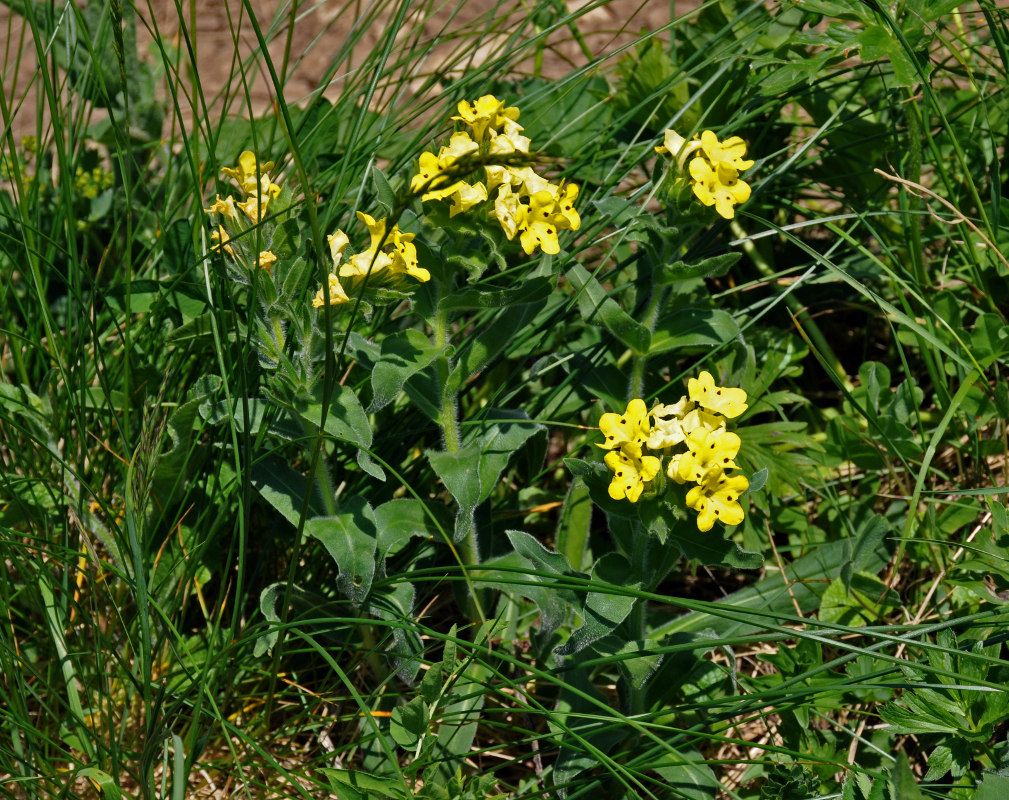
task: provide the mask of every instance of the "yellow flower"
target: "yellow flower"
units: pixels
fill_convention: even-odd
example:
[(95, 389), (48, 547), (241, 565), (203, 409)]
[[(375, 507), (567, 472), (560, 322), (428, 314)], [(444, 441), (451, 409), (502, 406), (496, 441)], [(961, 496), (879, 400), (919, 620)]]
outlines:
[(386, 253), (369, 249), (363, 252), (352, 255), (339, 267), (339, 277), (358, 278), (369, 275), (373, 276), (391, 266), (393, 262), (392, 258)]
[(274, 162), (259, 164), (256, 154), (251, 151), (245, 151), (240, 154), (237, 166), (233, 168), (223, 167), (221, 171), (225, 175), (234, 179), (245, 195), (257, 193), (275, 198), (281, 189), (269, 179), (269, 174), (274, 168)]
[(733, 136), (721, 143), (713, 131), (708, 130), (688, 141), (674, 131), (668, 129), (664, 135), (664, 144), (655, 148), (656, 152), (672, 155), (682, 171), (687, 160), (691, 158), (688, 168), (694, 195), (706, 206), (714, 206), (718, 214), (727, 219), (734, 218), (734, 206), (744, 202), (751, 196), (750, 186), (739, 178), (739, 173), (753, 166), (754, 161), (745, 159), (746, 144), (741, 137)]
[(236, 257), (232, 245), (228, 244), (230, 238), (224, 227), (219, 225), (217, 230), (210, 233), (210, 238), (219, 244), (211, 246), (211, 251), (217, 251), (222, 249), (231, 256)]
[(715, 169), (703, 157), (696, 157), (690, 162), (689, 172), (693, 182), (693, 194), (706, 206), (715, 206), (716, 212), (725, 219), (732, 219), (734, 215), (734, 205), (745, 202), (750, 196), (751, 190), (748, 184), (739, 179), (738, 171), (721, 161)]
[(270, 198), (266, 195), (256, 194), (248, 197), (245, 201), (235, 203), (236, 206), (244, 212), (251, 222), (255, 223), (259, 223), (266, 214)]
[(720, 143), (714, 132), (707, 130), (700, 135), (700, 145), (709, 163), (716, 168), (722, 165), (732, 168), (740, 172), (753, 166), (754, 161), (744, 159), (746, 148), (744, 140), (738, 136), (733, 136)]
[(230, 219), (236, 219), (238, 215), (234, 199), (230, 196), (223, 199), (218, 194), (214, 203), (209, 208), (203, 209), (208, 213), (214, 213)]
[(744, 519), (744, 512), (737, 499), (749, 486), (748, 479), (742, 475), (728, 476), (721, 470), (714, 469), (708, 471), (700, 485), (694, 487), (687, 493), (686, 500), (687, 506), (699, 512), (697, 523), (699, 531), (706, 532), (712, 528), (716, 519), (727, 525), (737, 525)]
[(690, 480), (701, 484), (710, 470), (722, 471), (738, 467), (733, 460), (739, 449), (741, 441), (739, 436), (722, 428), (711, 430), (701, 427), (691, 432), (685, 441), (689, 449), (675, 461), (675, 474), (672, 460), (667, 468), (667, 475), (679, 483)]
[(603, 459), (614, 475), (608, 488), (609, 496), (616, 500), (625, 498), (633, 503), (638, 500), (647, 483), (651, 482), (657, 475), (661, 466), (660, 460), (652, 456), (642, 456), (640, 447), (633, 444), (627, 444), (619, 449), (609, 451)]
[(491, 95), (484, 95), (472, 104), (466, 101), (461, 101), (457, 107), (459, 115), (450, 118), (465, 123), (471, 127), (476, 140), (481, 140), (485, 131), (489, 128), (497, 130), (510, 121), (520, 130), (516, 123), (520, 113), (518, 107), (505, 107), (504, 102)]
[(426, 269), (419, 266), (418, 256), (416, 247), (413, 243), (414, 233), (402, 233), (395, 224), (389, 236), (389, 243), (392, 249), (390, 254), (392, 259), (391, 268), (393, 272), (404, 272), (422, 282), (430, 281), (430, 272)]
[(599, 428), (605, 438), (605, 443), (596, 445), (605, 449), (616, 449), (628, 444), (636, 446), (639, 452), (641, 447), (647, 441), (649, 434), (649, 425), (647, 408), (643, 400), (636, 397), (629, 402), (623, 414), (611, 413), (604, 413), (600, 419)]
[(502, 183), (499, 188), (493, 211), (491, 213), (499, 222), (507, 238), (511, 240), (526, 223), (528, 207), (522, 203), (518, 194), (513, 191), (510, 183)]
[(578, 193), (578, 187), (572, 183), (564, 187), (552, 185), (531, 195), (524, 225), (520, 225), (520, 241), (525, 252), (530, 255), (538, 245), (547, 254), (557, 254), (560, 250), (557, 232), (563, 229), (577, 230), (580, 226), (580, 217), (572, 204)]
[(271, 271), (273, 263), (277, 262), (277, 256), (270, 250), (260, 252), (257, 263), (258, 267), (262, 268), (269, 272)]
[(451, 196), (450, 217), (467, 211), (475, 205), (488, 199), (487, 187), (481, 182), (471, 185), (464, 182), (458, 182), (454, 187), (455, 191)]
[(437, 156), (429, 152), (422, 153), (419, 159), (419, 172), (411, 179), (411, 191), (415, 193), (423, 192), (422, 200), (437, 200), (452, 196), (462, 181), (454, 180), (450, 174), (445, 174), (461, 159), (479, 150), (479, 146), (466, 132), (458, 132), (452, 135), (449, 145), (441, 147)]
[(338, 269), (340, 263), (342, 259), (344, 251), (349, 244), (349, 238), (345, 232), (339, 230), (334, 234), (328, 235), (327, 240), (329, 244), (333, 263), (334, 270)]
[[(347, 302), (350, 299), (340, 282), (337, 275), (331, 273), (328, 277), (329, 301), (331, 306)], [(319, 308), (325, 305), (325, 300), (323, 288), (320, 288), (312, 302), (313, 307)]]
[(706, 409), (717, 413), (729, 418), (733, 418), (740, 415), (748, 408), (745, 391), (738, 388), (717, 387), (710, 373), (702, 370), (697, 379), (691, 378), (688, 382), (688, 390), (690, 399)]

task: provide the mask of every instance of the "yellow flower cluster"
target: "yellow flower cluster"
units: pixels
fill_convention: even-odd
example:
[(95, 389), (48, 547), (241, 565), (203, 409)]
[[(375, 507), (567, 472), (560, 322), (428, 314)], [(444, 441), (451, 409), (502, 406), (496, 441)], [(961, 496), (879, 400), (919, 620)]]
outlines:
[(269, 272), (277, 258), (270, 250), (253, 253), (236, 253), (235, 247), (239, 241), (244, 241), (246, 237), (241, 237), (251, 226), (261, 223), (267, 215), (270, 202), (280, 194), (282, 188), (273, 181), (270, 174), (275, 166), (273, 162), (259, 163), (256, 154), (250, 151), (243, 151), (235, 167), (222, 167), (222, 173), (236, 182), (245, 199), (239, 203), (231, 196), (222, 197), (217, 195), (215, 201), (205, 211), (218, 217), (217, 229), (211, 232), (211, 239), (218, 243), (212, 249), (221, 249), (233, 258), (246, 258), (247, 262)]
[(100, 167), (96, 167), (89, 171), (85, 171), (82, 167), (77, 167), (75, 172), (74, 191), (87, 199), (96, 199), (101, 192), (112, 187), (114, 180), (113, 173)]
[[(650, 451), (668, 456), (665, 475), (678, 483), (696, 482), (686, 495), (686, 504), (698, 513), (697, 524), (700, 531), (709, 531), (717, 520), (729, 526), (739, 524), (744, 518), (739, 498), (749, 485), (746, 477), (728, 472), (738, 468), (734, 460), (741, 443), (738, 435), (727, 430), (726, 420), (739, 416), (748, 407), (743, 389), (716, 386), (710, 373), (703, 371), (698, 378), (688, 380), (688, 394), (672, 405), (657, 404), (649, 413), (643, 399), (632, 398), (623, 414), (607, 413), (601, 417), (599, 427), (606, 440), (599, 446), (609, 451), (603, 459), (614, 475), (609, 486), (610, 497), (636, 502), (662, 469), (660, 456), (646, 454)], [(673, 452), (681, 444), (686, 450)]]
[(749, 168), (755, 163), (751, 160), (745, 160), (746, 144), (739, 136), (733, 136), (720, 143), (714, 132), (706, 130), (689, 142), (674, 131), (668, 129), (664, 135), (664, 144), (655, 148), (656, 152), (670, 155), (675, 157), (681, 170), (689, 157), (693, 155), (687, 168), (692, 184), (693, 193), (704, 206), (714, 206), (718, 214), (726, 219), (734, 218), (734, 206), (744, 202), (751, 196), (750, 186), (739, 178), (739, 173)]
[[(509, 107), (492, 95), (485, 95), (472, 104), (464, 100), (458, 104), (458, 116), (451, 117), (471, 128), (453, 134), (448, 145), (441, 147), (438, 153), (425, 152), (420, 155), (418, 172), (411, 181), (411, 191), (421, 194), (423, 200), (451, 200), (450, 216), (465, 212), (489, 199), (496, 190), (493, 208), (487, 213), (498, 220), (509, 241), (518, 235), (525, 254), (532, 254), (537, 247), (550, 254), (559, 253), (558, 231), (577, 230), (582, 222), (574, 206), (578, 193), (578, 185), (553, 184), (539, 175), (530, 167), (513, 166), (509, 163), (530, 155), (530, 140), (522, 134), (518, 107)], [(478, 164), (483, 166), (485, 181), (470, 183), (464, 180)]]
[[(357, 212), (358, 219), (365, 224), (369, 231), (371, 241), (368, 250), (345, 257), (345, 253), (350, 241), (348, 235), (340, 229), (328, 238), (334, 268), (328, 277), (329, 303), (335, 305), (350, 301), (343, 283), (360, 283), (367, 277), (376, 278), (380, 282), (396, 282), (401, 275), (408, 275), (422, 282), (430, 280), (430, 271), (419, 266), (416, 246), (413, 244), (414, 234), (401, 232), (396, 224), (387, 232), (386, 219), (377, 220), (365, 213)], [(321, 287), (313, 300), (313, 306), (317, 308), (326, 304), (324, 291)]]

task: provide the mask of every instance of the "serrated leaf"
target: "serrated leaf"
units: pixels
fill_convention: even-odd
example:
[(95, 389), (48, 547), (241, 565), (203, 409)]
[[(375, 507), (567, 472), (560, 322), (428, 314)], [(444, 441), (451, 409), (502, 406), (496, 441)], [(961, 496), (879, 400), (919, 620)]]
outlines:
[(915, 780), (909, 765), (906, 754), (900, 752), (895, 763), (890, 772), (890, 783), (893, 800), (925, 800)]

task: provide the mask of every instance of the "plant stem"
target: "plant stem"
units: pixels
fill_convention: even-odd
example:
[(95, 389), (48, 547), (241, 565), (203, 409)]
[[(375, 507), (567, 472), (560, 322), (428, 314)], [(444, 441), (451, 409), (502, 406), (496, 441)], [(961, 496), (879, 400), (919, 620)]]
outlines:
[[(643, 396), (645, 372), (649, 358), (649, 354), (634, 352), (628, 390), (628, 399), (640, 398)], [(666, 297), (668, 287), (662, 286), (653, 290), (646, 307), (642, 323), (652, 334)]]

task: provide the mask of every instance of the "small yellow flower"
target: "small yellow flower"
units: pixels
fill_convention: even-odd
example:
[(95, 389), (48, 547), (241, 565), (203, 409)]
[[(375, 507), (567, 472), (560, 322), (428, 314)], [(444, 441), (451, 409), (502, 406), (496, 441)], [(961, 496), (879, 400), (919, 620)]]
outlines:
[(614, 449), (630, 444), (640, 449), (648, 439), (650, 427), (648, 417), (647, 407), (642, 399), (636, 398), (629, 402), (623, 414), (611, 413), (604, 413), (600, 419), (599, 428), (605, 438), (605, 443), (596, 445), (605, 449)]
[(422, 153), (419, 159), (419, 171), (411, 181), (411, 191), (415, 193), (422, 192), (422, 201), (443, 199), (453, 195), (459, 182), (446, 172), (453, 168), (459, 160), (479, 150), (479, 145), (465, 132), (458, 132), (452, 135), (449, 145), (441, 147), (437, 156), (429, 152)]
[(713, 378), (709, 372), (703, 370), (696, 379), (691, 378), (688, 382), (688, 392), (691, 400), (708, 410), (730, 418), (736, 417), (743, 413), (748, 407), (746, 400), (746, 392), (739, 388), (729, 388), (716, 386)]
[(736, 525), (743, 521), (744, 513), (738, 499), (749, 486), (748, 479), (742, 475), (728, 476), (722, 471), (717, 469), (708, 471), (700, 485), (694, 487), (687, 493), (686, 500), (687, 506), (699, 512), (697, 523), (699, 531), (706, 532), (712, 528), (716, 519), (727, 525)]
[(713, 469), (721, 471), (738, 468), (733, 460), (739, 449), (741, 441), (739, 436), (722, 428), (711, 430), (701, 427), (691, 432), (685, 441), (689, 449), (676, 460), (674, 475), (672, 461), (667, 468), (667, 475), (679, 483), (688, 481), (703, 482), (708, 472)]
[(214, 203), (209, 208), (203, 209), (208, 213), (214, 213), (230, 219), (237, 219), (238, 213), (234, 199), (230, 196), (222, 199), (218, 194)]
[(270, 250), (260, 252), (257, 263), (258, 267), (262, 268), (269, 272), (271, 271), (273, 263), (277, 262), (277, 256)]
[(259, 223), (266, 215), (270, 198), (266, 195), (257, 194), (251, 195), (244, 201), (235, 203), (236, 206), (243, 211), (250, 221), (254, 223)]
[(738, 171), (721, 163), (714, 169), (704, 158), (696, 157), (689, 163), (689, 172), (693, 182), (693, 193), (704, 206), (714, 206), (717, 213), (725, 219), (732, 219), (734, 215), (734, 205), (742, 203), (749, 199), (751, 192), (750, 186), (739, 178)]
[(281, 189), (269, 179), (269, 174), (274, 168), (274, 162), (259, 164), (256, 154), (247, 150), (240, 154), (237, 166), (233, 168), (223, 167), (221, 171), (225, 175), (234, 179), (245, 195), (260, 194), (275, 198)]
[(347, 278), (361, 278), (369, 275), (373, 276), (391, 267), (393, 260), (386, 252), (369, 249), (363, 252), (352, 255), (339, 267), (339, 276)]
[(335, 234), (331, 234), (327, 238), (330, 248), (333, 265), (334, 270), (338, 269), (345, 250), (349, 243), (349, 238), (345, 232), (338, 230)]
[(505, 103), (492, 95), (484, 95), (472, 104), (466, 101), (461, 101), (457, 107), (459, 115), (451, 118), (465, 123), (471, 127), (476, 140), (480, 141), (488, 128), (498, 130), (510, 121), (518, 131), (522, 129), (516, 123), (520, 113), (518, 107), (505, 107)]
[(614, 475), (608, 488), (609, 496), (616, 500), (625, 498), (632, 503), (637, 502), (646, 485), (656, 477), (661, 466), (660, 460), (653, 456), (642, 456), (640, 448), (630, 443), (616, 450), (610, 450), (603, 459)]
[(460, 213), (464, 213), (479, 203), (488, 200), (487, 187), (481, 182), (471, 185), (464, 182), (458, 182), (455, 186), (455, 192), (451, 195), (450, 218)]
[[(337, 275), (331, 273), (328, 277), (329, 299), (330, 305), (335, 305), (348, 302), (350, 298), (342, 286)], [(313, 307), (319, 308), (325, 305), (325, 300), (323, 288), (320, 288), (312, 302)]]
[(235, 257), (234, 251), (231, 245), (229, 244), (230, 238), (224, 227), (219, 225), (217, 231), (211, 231), (210, 238), (219, 244), (211, 246), (211, 251), (216, 251), (222, 249), (230, 256)]
[(743, 171), (753, 166), (754, 161), (744, 159), (746, 148), (744, 140), (738, 136), (731, 137), (720, 143), (713, 131), (707, 130), (700, 135), (700, 145), (709, 163), (716, 168), (721, 165), (733, 168), (739, 172)]
[(714, 206), (719, 215), (727, 219), (734, 218), (734, 206), (749, 199), (751, 192), (750, 186), (739, 178), (739, 173), (753, 166), (754, 161), (745, 159), (746, 144), (741, 137), (733, 136), (721, 143), (713, 131), (708, 130), (688, 141), (674, 131), (668, 129), (664, 135), (664, 144), (655, 148), (656, 152), (670, 155), (675, 158), (681, 172), (689, 158), (687, 169), (692, 182), (692, 191), (699, 201), (706, 206)]

